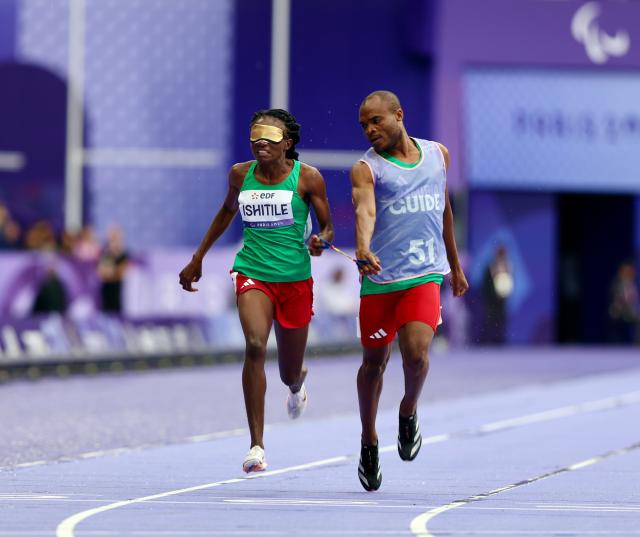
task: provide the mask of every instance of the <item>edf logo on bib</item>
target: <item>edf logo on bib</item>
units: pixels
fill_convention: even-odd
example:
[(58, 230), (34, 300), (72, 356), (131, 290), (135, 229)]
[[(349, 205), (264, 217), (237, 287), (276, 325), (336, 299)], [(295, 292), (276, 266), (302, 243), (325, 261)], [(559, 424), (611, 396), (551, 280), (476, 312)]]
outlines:
[(259, 200), (257, 199), (263, 200), (274, 199), (275, 195), (275, 192), (263, 192), (259, 193), (254, 191), (251, 195), (251, 199), (254, 200)]

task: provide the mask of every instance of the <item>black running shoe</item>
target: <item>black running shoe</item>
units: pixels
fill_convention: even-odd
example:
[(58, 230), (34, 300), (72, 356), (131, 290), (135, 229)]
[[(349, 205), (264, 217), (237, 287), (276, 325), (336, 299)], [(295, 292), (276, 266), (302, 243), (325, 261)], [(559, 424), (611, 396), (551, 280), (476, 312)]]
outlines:
[(375, 491), (380, 487), (382, 478), (379, 461), (378, 450), (378, 445), (370, 446), (362, 444), (358, 470), (358, 476), (361, 483), (365, 490), (370, 491)]
[(422, 437), (419, 429), (419, 425), (416, 412), (413, 415), (407, 418), (400, 416), (399, 417), (398, 450), (401, 459), (407, 461), (411, 461), (415, 459), (421, 447), (422, 441)]

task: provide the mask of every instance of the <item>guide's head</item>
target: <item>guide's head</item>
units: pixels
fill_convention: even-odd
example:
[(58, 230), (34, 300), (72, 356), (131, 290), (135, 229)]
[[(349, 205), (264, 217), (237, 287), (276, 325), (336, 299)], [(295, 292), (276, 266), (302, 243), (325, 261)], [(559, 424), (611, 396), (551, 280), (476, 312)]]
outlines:
[(360, 105), (359, 114), (359, 121), (365, 135), (376, 152), (388, 151), (394, 148), (400, 141), (405, 131), (403, 120), (404, 114), (398, 98), (394, 93), (384, 90), (379, 90), (368, 95)]

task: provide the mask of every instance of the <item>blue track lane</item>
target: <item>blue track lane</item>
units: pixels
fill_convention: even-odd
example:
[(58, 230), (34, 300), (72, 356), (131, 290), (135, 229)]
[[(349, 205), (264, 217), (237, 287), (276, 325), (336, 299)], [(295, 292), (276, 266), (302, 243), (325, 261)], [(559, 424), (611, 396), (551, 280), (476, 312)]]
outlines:
[(50, 464), (0, 473), (0, 536), (82, 536), (327, 535), (640, 535), (640, 368), (620, 372), (582, 377), (552, 384), (515, 388), (451, 400), (424, 402), (419, 411), (425, 443), (418, 458), (410, 464), (400, 460), (395, 449), (396, 409), (382, 411), (378, 419), (383, 477), (382, 489), (375, 493), (364, 493), (356, 477), (359, 425), (356, 410), (338, 415), (276, 425), (266, 433), (268, 472), (248, 480), (239, 469), (248, 443), (245, 435), (233, 435), (207, 441), (137, 450), (58, 464)]

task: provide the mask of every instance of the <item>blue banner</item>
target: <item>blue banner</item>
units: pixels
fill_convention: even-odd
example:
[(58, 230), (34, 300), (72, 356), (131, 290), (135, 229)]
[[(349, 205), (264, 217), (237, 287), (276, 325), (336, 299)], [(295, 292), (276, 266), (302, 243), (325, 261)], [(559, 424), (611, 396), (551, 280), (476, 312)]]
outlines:
[(640, 192), (640, 98), (640, 74), (629, 72), (607, 72), (502, 70), (488, 69), (469, 70), (464, 76), (464, 103), (466, 175), (470, 186), (509, 189), (597, 192)]

